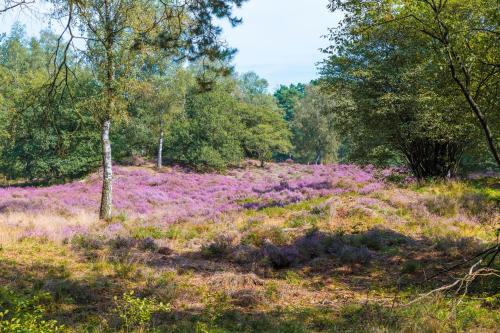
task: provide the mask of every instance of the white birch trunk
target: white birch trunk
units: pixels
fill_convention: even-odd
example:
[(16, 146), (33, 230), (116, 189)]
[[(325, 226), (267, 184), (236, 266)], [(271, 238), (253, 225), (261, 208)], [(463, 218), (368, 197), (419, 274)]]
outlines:
[(103, 220), (109, 220), (112, 215), (112, 178), (113, 176), (112, 165), (111, 144), (109, 136), (111, 124), (111, 120), (108, 119), (104, 121), (101, 134), (102, 146), (103, 170), (103, 183), (101, 200), (100, 213), (100, 218)]

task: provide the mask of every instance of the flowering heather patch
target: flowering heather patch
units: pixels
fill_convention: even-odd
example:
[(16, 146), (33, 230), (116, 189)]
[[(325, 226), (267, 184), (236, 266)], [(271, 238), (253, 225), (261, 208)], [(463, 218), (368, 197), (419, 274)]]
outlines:
[[(224, 175), (211, 173), (199, 174), (175, 168), (160, 173), (144, 168), (115, 167), (114, 194), (115, 212), (129, 216), (168, 223), (196, 218), (215, 219), (227, 212), (235, 211), (245, 208), (259, 208), (271, 206), (280, 206), (319, 196), (328, 196), (348, 192), (369, 193), (383, 189), (385, 186), (382, 178), (376, 177), (374, 168), (362, 168), (351, 165), (339, 165), (311, 166), (283, 163), (285, 164), (271, 164), (266, 168), (257, 168), (235, 169)], [(67, 184), (41, 188), (0, 188), (0, 214), (22, 212), (36, 215), (45, 212), (65, 216), (73, 216), (83, 211), (87, 213), (96, 214), (100, 197), (101, 183), (99, 174), (94, 174), (86, 179)]]

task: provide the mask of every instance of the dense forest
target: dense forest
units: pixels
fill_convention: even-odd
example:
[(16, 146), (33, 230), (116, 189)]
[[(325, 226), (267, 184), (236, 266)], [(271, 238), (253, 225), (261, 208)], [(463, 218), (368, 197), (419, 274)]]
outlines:
[[(442, 326), (426, 326), (425, 332), (492, 331), (498, 322), (498, 249), (500, 145), (500, 7), (497, 0), (329, 0), (326, 10), (343, 15), (340, 23), (324, 33), (329, 46), (323, 49), (316, 80), (270, 88), (267, 80), (253, 71), (239, 74), (232, 61), (236, 51), (224, 42), (219, 21), (226, 20), (234, 27), (244, 22), (233, 14), (246, 0), (145, 1), (141, 0), (52, 0), (39, 2), (51, 9), (46, 20), (61, 22), (61, 30), (48, 25), (36, 36), (29, 36), (21, 22), (13, 25), (9, 33), (0, 35), (0, 254), (5, 232), (11, 253), (23, 253), (22, 247), (68, 248), (83, 259), (84, 272), (103, 257), (101, 273), (114, 269), (102, 301), (95, 295), (73, 295), (69, 284), (55, 289), (44, 280), (41, 289), (54, 298), (45, 310), (42, 294), (0, 287), (0, 332), (118, 331), (129, 332), (234, 332), (241, 318), (252, 318), (240, 332), (272, 331), (272, 322), (279, 317), (279, 332), (397, 332), (418, 332), (419, 319), (439, 308), (447, 314)], [(434, 308), (390, 311), (382, 297), (353, 310), (343, 309), (337, 322), (325, 318), (328, 309), (298, 312), (298, 301), (288, 294), (286, 303), (266, 308), (266, 315), (228, 309), (246, 302), (279, 303), (278, 285), (284, 282), (306, 294), (326, 286), (327, 270), (349, 285), (334, 267), (342, 267), (358, 281), (363, 277), (387, 276), (382, 294), (397, 290), (409, 298), (420, 287), (416, 273), (444, 267), (443, 262), (466, 260), (477, 253), (485, 267), (472, 266), (456, 292), (483, 274), (486, 278), (472, 287), (474, 294), (488, 297), (477, 303), (474, 298), (464, 301), (470, 314), (454, 314), (445, 297), (433, 301)], [(262, 295), (232, 300), (218, 288), (214, 295), (204, 289), (176, 303), (174, 295), (166, 296), (146, 278), (132, 277), (139, 264), (165, 286), (175, 279), (175, 288), (191, 283), (210, 270), (231, 270), (237, 283), (265, 289)], [(77, 318), (61, 312), (64, 304), (75, 306), (105, 303), (107, 318), (98, 318), (98, 307)], [(132, 262), (130, 251), (149, 251), (177, 273), (159, 272), (148, 260)], [(38, 1), (5, 1), (0, 1), (0, 17), (14, 10), (30, 10)], [(12, 269), (9, 259), (0, 259), (0, 281), (11, 287)], [(397, 278), (387, 260), (395, 260), (396, 252), (405, 268)], [(192, 304), (201, 297), (204, 310), (181, 314), (181, 308)], [(184, 322), (179, 327), (153, 314), (165, 312)], [(177, 260), (191, 260), (205, 268), (179, 268)], [(377, 287), (359, 282), (366, 290), (354, 292), (368, 294)], [(320, 277), (312, 276), (322, 267), (321, 260), (326, 260)], [(306, 316), (311, 323), (299, 324)]]

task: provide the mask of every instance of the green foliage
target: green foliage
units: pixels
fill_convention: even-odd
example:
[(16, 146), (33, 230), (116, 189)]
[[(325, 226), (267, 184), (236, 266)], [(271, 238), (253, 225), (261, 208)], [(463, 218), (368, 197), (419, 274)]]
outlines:
[[(253, 73), (218, 81), (209, 92), (200, 91), (195, 84), (195, 67), (186, 69), (172, 62), (168, 56), (163, 57), (157, 56), (138, 57), (137, 63), (130, 63), (129, 75), (119, 79), (124, 94), (116, 102), (118, 122), (112, 127), (111, 136), (115, 160), (128, 163), (156, 157), (160, 133), (165, 132), (165, 156), (167, 160), (194, 167), (199, 170), (222, 170), (231, 165), (236, 165), (245, 157), (257, 158), (262, 162), (271, 160), (274, 155), (287, 152), (290, 148), (290, 133), (275, 100), (267, 93), (267, 82)], [(46, 64), (51, 57), (56, 40), (54, 35), (45, 32), (39, 39), (27, 41), (22, 27), (16, 26), (10, 36), (0, 42), (0, 50), (4, 55), (0, 64), (0, 77), (6, 84), (0, 90), (0, 157), (0, 172), (10, 178), (25, 178), (40, 181), (49, 181), (80, 177), (95, 169), (101, 161), (100, 134), (98, 123), (101, 116), (101, 85), (88, 68), (78, 67), (74, 69), (79, 80), (70, 79), (67, 94), (58, 93), (49, 100), (41, 93), (49, 79), (46, 72)]]
[(278, 104), (285, 112), (285, 116), (284, 117), (286, 121), (292, 121), (294, 117), (295, 109), (298, 103), (301, 99), (305, 97), (306, 93), (306, 86), (300, 83), (298, 84), (292, 84), (288, 86), (281, 85), (277, 91), (274, 94)]
[(263, 162), (271, 160), (274, 154), (287, 152), (290, 148), (290, 133), (283, 119), (280, 111), (272, 97), (264, 93), (265, 82), (260, 79), (254, 74), (250, 74), (237, 81), (231, 78), (218, 82), (211, 91), (202, 93), (193, 89), (188, 93), (184, 113), (180, 114), (172, 123), (168, 130), (167, 145), (168, 158), (175, 162), (188, 165), (200, 170), (224, 170), (229, 166), (238, 164), (244, 157), (256, 158)]
[(425, 206), (430, 212), (440, 216), (455, 216), (458, 211), (458, 203), (456, 199), (450, 195), (443, 194), (441, 195), (436, 195), (428, 198), (425, 202)]
[(294, 157), (298, 161), (306, 163), (314, 163), (333, 162), (337, 160), (338, 142), (333, 109), (336, 107), (337, 101), (342, 96), (334, 95), (329, 95), (321, 90), (321, 86), (312, 86), (307, 87), (305, 96), (301, 101), (297, 103), (295, 110), (294, 118), (291, 124), (293, 133)]
[(232, 97), (229, 90), (222, 87), (218, 87), (211, 91), (203, 94), (192, 91), (187, 98), (185, 114), (174, 121), (169, 130), (170, 135), (167, 140), (167, 148), (170, 158), (174, 161), (194, 167), (200, 170), (214, 169), (219, 170), (225, 169), (227, 166), (237, 164), (243, 157), (243, 152), (239, 143), (239, 135), (242, 129), (239, 125), (239, 121), (234, 111), (238, 106), (238, 102)]
[[(465, 90), (476, 91), (474, 97), (490, 123), (494, 138), (498, 138), (498, 114), (492, 111), (498, 107), (498, 99), (492, 99), (491, 93), (498, 90), (498, 69), (491, 65), (498, 54), (490, 28), (495, 30), (492, 16), (495, 1), (488, 1), (480, 5), (474, 1), (448, 1), (439, 6), (439, 14), (433, 14), (432, 1), (356, 1), (330, 0), (331, 10), (340, 10), (347, 15), (338, 30), (331, 30), (331, 40), (336, 43), (325, 51), (329, 56), (322, 68), (323, 76), (333, 89), (341, 90), (353, 100), (337, 113), (338, 123), (348, 147), (348, 160), (366, 163), (392, 164), (404, 160), (418, 178), (455, 175), (462, 155), (476, 156), (483, 154), (477, 160), (485, 167), (483, 135), (477, 125), (477, 119), (457, 81), (469, 82)], [(441, 32), (444, 25), (448, 34), (446, 45), (438, 45), (444, 40), (433, 37)], [(454, 66), (459, 78), (453, 77), (449, 69)], [(448, 51), (455, 54), (451, 61), (448, 57)], [(467, 161), (471, 170), (470, 157)]]
[[(95, 128), (92, 116), (84, 112), (75, 105), (74, 101), (64, 96), (57, 96), (57, 103), (50, 103), (41, 92), (48, 79), (45, 64), (50, 60), (56, 36), (45, 31), (40, 38), (27, 41), (23, 30), (18, 26), (13, 28), (11, 35), (0, 43), (0, 51), (3, 55), (0, 65), (0, 77), (5, 84), (0, 89), (0, 101), (3, 101), (0, 110), (0, 157), (1, 155), (0, 172), (12, 178), (22, 177), (32, 179), (47, 180), (79, 177), (94, 169), (99, 162), (99, 135)], [(72, 92), (74, 99), (83, 98), (93, 93), (94, 85), (87, 72), (78, 70), (79, 79)]]
[(135, 328), (148, 328), (151, 324), (153, 314), (160, 312), (169, 312), (171, 308), (169, 304), (164, 304), (153, 299), (135, 297), (133, 291), (128, 293), (124, 293), (120, 299), (117, 297), (114, 298), (116, 303), (115, 311), (120, 318), (122, 326), (128, 330)]
[(215, 293), (211, 293), (206, 290), (203, 294), (202, 300), (205, 307), (204, 316), (207, 323), (208, 327), (213, 326), (221, 319), (225, 312), (229, 310), (231, 306), (229, 296), (223, 291), (219, 291)]
[(265, 95), (268, 89), (268, 83), (265, 79), (261, 78), (254, 72), (245, 73), (238, 77), (238, 81), (239, 87), (243, 95), (243, 97), (247, 102), (251, 102), (255, 97)]
[(131, 235), (135, 238), (143, 240), (148, 238), (157, 239), (163, 239), (168, 238), (168, 233), (161, 228), (156, 226), (146, 226), (142, 227), (138, 227), (133, 229), (132, 228)]
[(187, 90), (195, 86), (193, 73), (189, 69), (185, 69), (174, 63), (165, 55), (161, 59), (162, 53), (155, 57), (146, 59), (144, 66), (138, 69), (137, 78), (130, 81), (126, 91), (131, 95), (125, 118), (118, 125), (117, 130), (112, 133), (112, 138), (115, 158), (119, 161), (127, 161), (134, 157), (152, 158), (156, 156), (161, 132), (167, 131), (173, 120), (183, 112)]
[(290, 138), (290, 133), (280, 111), (271, 97), (266, 95), (254, 96), (248, 104), (245, 104), (240, 107), (239, 115), (245, 130), (241, 133), (240, 138), (242, 145), (247, 157), (256, 158), (263, 163), (272, 159), (273, 155), (279, 153), (283, 154), (288, 152), (291, 147)]
[(46, 311), (41, 304), (46, 303), (50, 298), (50, 294), (39, 294), (32, 297), (22, 297), (7, 289), (1, 287), (0, 292), (0, 332), (11, 333), (56, 333), (65, 331), (64, 326), (60, 326), (55, 320), (46, 320), (45, 315)]

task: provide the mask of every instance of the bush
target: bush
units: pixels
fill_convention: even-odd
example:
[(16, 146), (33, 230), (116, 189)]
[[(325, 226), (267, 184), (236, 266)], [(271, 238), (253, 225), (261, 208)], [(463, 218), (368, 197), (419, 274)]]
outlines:
[(231, 237), (219, 236), (216, 240), (207, 245), (204, 245), (201, 250), (202, 256), (207, 259), (218, 258), (225, 257), (229, 252), (232, 246), (232, 241)]
[(290, 246), (278, 247), (271, 244), (267, 244), (263, 250), (265, 256), (269, 261), (272, 266), (277, 269), (289, 268), (300, 261), (300, 254), (298, 250), (295, 246)]
[(139, 247), (141, 250), (154, 252), (158, 250), (158, 246), (153, 238), (146, 238), (142, 240), (141, 240), (139, 244)]
[(118, 315), (122, 325), (127, 331), (134, 328), (147, 328), (151, 323), (153, 314), (157, 312), (170, 312), (170, 305), (162, 303), (150, 298), (139, 298), (134, 296), (134, 292), (127, 293), (124, 293), (120, 300), (116, 295), (114, 299), (116, 303), (115, 311)]
[(364, 264), (369, 263), (372, 258), (372, 254), (370, 252), (367, 247), (354, 247), (349, 245), (345, 245), (340, 251), (338, 255), (340, 259), (343, 263), (353, 264), (357, 263), (360, 264)]
[(55, 333), (64, 331), (64, 326), (59, 326), (56, 320), (44, 320), (45, 310), (41, 303), (45, 300), (50, 299), (50, 295), (45, 293), (34, 296), (30, 298), (25, 298), (17, 296), (11, 291), (1, 288), (0, 291), (0, 332), (17, 333)]
[(331, 254), (337, 256), (342, 263), (349, 264), (364, 264), (369, 263), (373, 256), (369, 249), (365, 246), (355, 246), (348, 244), (339, 236), (332, 238), (327, 251)]
[(71, 239), (71, 245), (74, 249), (93, 250), (99, 250), (103, 248), (104, 244), (103, 240), (97, 237), (92, 236), (88, 235), (77, 235)]
[(366, 245), (369, 249), (379, 251), (384, 249), (384, 248), (408, 243), (411, 240), (407, 237), (391, 230), (387, 229), (381, 229), (375, 228), (370, 230), (363, 234), (360, 240), (362, 244)]
[(242, 239), (242, 244), (247, 245), (251, 245), (259, 247), (263, 245), (267, 240), (276, 245), (284, 245), (288, 243), (291, 237), (281, 228), (277, 226), (273, 226), (266, 228), (260, 229), (248, 232)]

